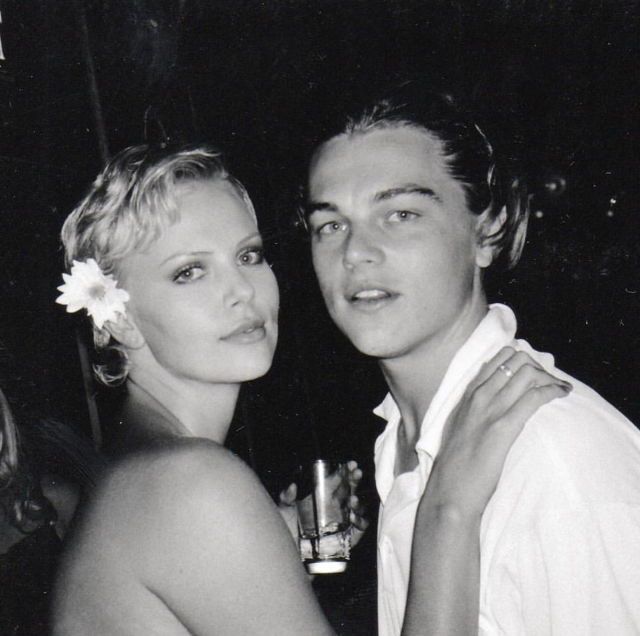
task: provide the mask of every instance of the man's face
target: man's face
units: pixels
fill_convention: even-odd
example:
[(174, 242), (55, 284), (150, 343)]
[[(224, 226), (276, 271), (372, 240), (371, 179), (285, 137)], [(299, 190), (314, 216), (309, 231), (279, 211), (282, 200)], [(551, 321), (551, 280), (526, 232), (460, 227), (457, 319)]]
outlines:
[(337, 325), (361, 352), (387, 361), (422, 351), (429, 353), (461, 346), (486, 310), (478, 261), (485, 265), (476, 237), (479, 218), (468, 211), (463, 186), (449, 174), (439, 141), (424, 131), (406, 126), (337, 137), (322, 145), (312, 163), (309, 181), (309, 197), (313, 263), (328, 310)]

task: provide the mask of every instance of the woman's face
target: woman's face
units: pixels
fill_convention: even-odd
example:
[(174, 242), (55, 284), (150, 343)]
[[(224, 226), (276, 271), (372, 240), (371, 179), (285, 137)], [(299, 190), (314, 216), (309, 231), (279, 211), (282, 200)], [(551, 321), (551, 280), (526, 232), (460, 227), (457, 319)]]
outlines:
[(130, 293), (127, 312), (144, 339), (144, 343), (158, 363), (171, 374), (181, 379), (210, 383), (234, 383), (249, 380), (265, 374), (270, 367), (277, 339), (278, 289), (275, 278), (263, 255), (262, 241), (256, 225), (244, 202), (228, 182), (222, 180), (194, 181), (178, 187), (179, 220), (171, 226), (146, 251), (125, 257), (118, 266), (119, 284)]

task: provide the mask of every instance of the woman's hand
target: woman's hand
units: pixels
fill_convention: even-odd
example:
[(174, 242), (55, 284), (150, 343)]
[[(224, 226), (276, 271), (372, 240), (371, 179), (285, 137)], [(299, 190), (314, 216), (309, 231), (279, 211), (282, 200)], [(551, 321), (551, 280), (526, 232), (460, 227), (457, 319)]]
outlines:
[(296, 544), (298, 540), (298, 519), (296, 506), (297, 490), (297, 486), (295, 483), (291, 483), (288, 487), (279, 493), (278, 509), (284, 521)]
[(527, 354), (506, 346), (491, 360), (482, 367), (449, 417), (443, 433), (442, 443), (428, 483), (428, 498), (436, 506), (452, 506), (461, 513), (481, 515), (497, 484), (508, 451), (528, 420), (539, 407), (556, 398), (566, 396), (572, 388), (570, 384), (549, 374)]
[(479, 532), (482, 514), (497, 485), (507, 453), (526, 422), (540, 406), (556, 398), (565, 396), (571, 389), (571, 385), (547, 373), (528, 354), (506, 347), (482, 367), (449, 417), (444, 429), (441, 445), (417, 511), (412, 549), (411, 569), (403, 636), (426, 633), (426, 625), (430, 634), (478, 634), (478, 625), (480, 574)]
[(349, 481), (351, 493), (349, 501), (351, 529), (351, 546), (355, 547), (358, 543), (363, 535), (369, 524), (369, 520), (365, 517), (365, 508), (361, 503), (356, 493), (358, 487), (362, 479), (363, 474), (356, 461), (351, 460), (346, 464), (349, 472)]

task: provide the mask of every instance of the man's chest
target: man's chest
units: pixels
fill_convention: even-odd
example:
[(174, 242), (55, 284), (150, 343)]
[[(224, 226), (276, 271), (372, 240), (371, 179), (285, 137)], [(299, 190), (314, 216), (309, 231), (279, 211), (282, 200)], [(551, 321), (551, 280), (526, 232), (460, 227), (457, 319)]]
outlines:
[(398, 429), (396, 440), (395, 458), (394, 467), (394, 477), (413, 471), (418, 465), (418, 457), (416, 449), (416, 445), (418, 440), (417, 436), (408, 436), (404, 428), (401, 423)]

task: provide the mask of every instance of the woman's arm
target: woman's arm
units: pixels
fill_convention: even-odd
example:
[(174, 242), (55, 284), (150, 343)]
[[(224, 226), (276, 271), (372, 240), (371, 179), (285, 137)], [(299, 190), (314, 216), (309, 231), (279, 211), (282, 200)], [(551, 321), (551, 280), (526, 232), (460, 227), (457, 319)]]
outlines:
[[(292, 636), (331, 636), (333, 632), (318, 606), (289, 533), (277, 509), (251, 470), (222, 446), (199, 439), (179, 439), (162, 449), (145, 452), (130, 458), (103, 481), (88, 512), (75, 529), (57, 595), (57, 634), (86, 633), (85, 625), (121, 617), (121, 625), (131, 625), (127, 612), (147, 626), (178, 622), (194, 636), (216, 633)], [(494, 366), (485, 368), (451, 417), (428, 486), (417, 514), (411, 577), (404, 634), (477, 634), (479, 566), (478, 528), (482, 511), (494, 489), (506, 453), (525, 421), (540, 404), (564, 393), (543, 371), (519, 371), (507, 382), (498, 375)], [(542, 391), (527, 385), (542, 384)]]
[(411, 572), (403, 635), (476, 635), (478, 631), (480, 568), (479, 530), (483, 510), (495, 490), (507, 453), (526, 422), (540, 406), (569, 392), (570, 385), (548, 374), (526, 354), (506, 347), (482, 368), (449, 418), (443, 434), (442, 444), (417, 512), (412, 552)]

